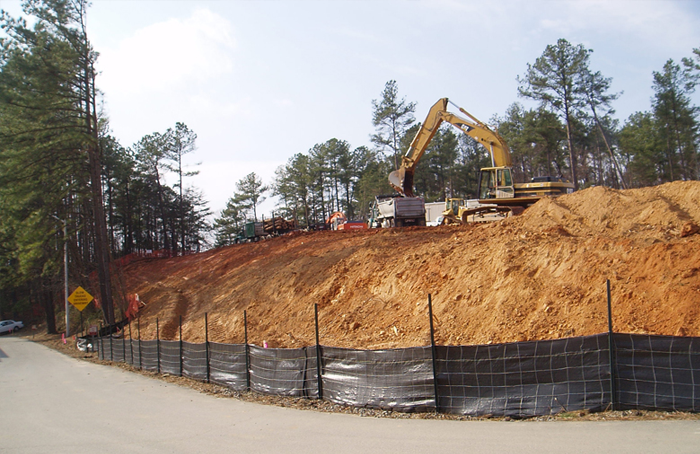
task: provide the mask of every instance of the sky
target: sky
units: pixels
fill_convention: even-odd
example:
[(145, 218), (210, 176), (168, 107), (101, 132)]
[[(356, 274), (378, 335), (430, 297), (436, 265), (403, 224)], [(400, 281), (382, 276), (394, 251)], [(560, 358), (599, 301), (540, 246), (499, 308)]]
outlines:
[[(275, 170), (296, 153), (307, 153), (314, 145), (335, 138), (347, 141), (351, 147), (372, 146), (372, 100), (379, 99), (387, 81), (396, 80), (400, 97), (416, 103), (415, 120), (421, 121), (438, 98), (447, 97), (483, 121), (503, 115), (515, 101), (532, 108), (537, 104), (517, 96), (518, 80), (550, 44), (561, 38), (591, 49), (590, 68), (612, 78), (611, 92), (622, 93), (613, 106), (621, 123), (634, 112), (650, 110), (653, 75), (670, 59), (678, 62), (700, 46), (700, 2), (689, 0), (601, 0), (533, 0), (529, 1), (415, 0), (411, 1), (365, 0), (258, 0), (236, 1), (150, 0), (93, 0), (87, 16), (87, 34), (99, 56), (97, 86), (101, 90), (104, 114), (109, 118), (111, 134), (127, 148), (146, 135), (165, 131), (181, 121), (197, 134), (197, 149), (185, 159), (200, 174), (185, 183), (200, 189), (216, 216), (236, 190), (236, 182), (253, 171), (268, 185), (273, 181)], [(15, 17), (21, 15), (20, 1), (0, 0), (0, 7)], [(257, 210), (268, 215), (276, 206), (272, 197)], [(698, 93), (692, 100), (700, 106)]]

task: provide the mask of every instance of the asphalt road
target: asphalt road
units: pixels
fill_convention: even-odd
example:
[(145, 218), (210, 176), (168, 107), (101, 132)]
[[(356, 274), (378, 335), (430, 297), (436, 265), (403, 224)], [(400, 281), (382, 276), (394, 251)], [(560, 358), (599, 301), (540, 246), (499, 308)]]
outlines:
[(15, 336), (1, 336), (0, 341), (0, 453), (65, 453), (88, 452), (113, 453), (327, 453), (335, 454), (365, 452), (428, 453), (432, 452), (521, 453), (696, 453), (700, 452), (700, 421), (518, 422), (414, 420), (382, 419), (279, 408), (212, 396), (112, 367), (98, 365), (70, 358), (41, 345)]

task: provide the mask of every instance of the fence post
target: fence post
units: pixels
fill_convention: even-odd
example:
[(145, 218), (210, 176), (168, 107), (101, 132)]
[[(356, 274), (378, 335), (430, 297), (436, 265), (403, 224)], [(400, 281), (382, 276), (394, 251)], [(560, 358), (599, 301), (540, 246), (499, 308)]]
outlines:
[(139, 369), (141, 370), (143, 369), (142, 364), (142, 353), (141, 342), (140, 321), (140, 315), (137, 319), (138, 342), (139, 362)]
[(438, 383), (437, 378), (436, 355), (436, 346), (434, 338), (434, 330), (432, 304), (431, 294), (428, 294), (428, 302), (430, 325), (431, 352), (432, 360), (433, 377), (434, 387), (435, 412), (439, 414), (439, 402)]
[(317, 378), (318, 396), (319, 400), (323, 400), (322, 372), (321, 363), (321, 355), (319, 335), (318, 309), (318, 305), (314, 303), (315, 321), (316, 352), (317, 368)]
[(112, 326), (110, 325), (109, 333), (110, 345), (110, 361), (113, 362), (113, 339)]
[(125, 332), (122, 326), (122, 341), (123, 339), (122, 346), (123, 360), (126, 364), (126, 349), (125, 336)]
[(206, 363), (206, 382), (210, 384), (210, 352), (209, 348), (208, 325), (208, 315), (205, 311), (205, 341)]
[(179, 318), (179, 355), (180, 363), (179, 376), (182, 377), (183, 375), (183, 351), (182, 330), (182, 315), (180, 315)]
[(133, 340), (131, 323), (129, 319), (129, 326), (130, 346), (130, 354), (131, 360), (130, 362), (131, 366), (134, 366), (133, 344)]
[(105, 360), (105, 355), (103, 338), (102, 329), (102, 323), (101, 321), (99, 322), (98, 335), (99, 343), (98, 358), (102, 360)]
[(611, 402), (611, 410), (616, 411), (617, 405), (616, 372), (615, 374), (616, 369), (614, 336), (612, 316), (611, 291), (610, 281), (608, 278), (606, 282), (607, 292), (608, 325), (608, 340), (609, 354), (610, 376)]
[(158, 318), (156, 318), (156, 322), (157, 346), (157, 372), (159, 375), (161, 371), (160, 364), (160, 349), (159, 328), (159, 322)]
[(244, 310), (244, 332), (245, 354), (246, 378), (246, 387), (247, 391), (250, 391), (250, 356), (248, 339), (247, 318), (247, 312), (248, 311)]

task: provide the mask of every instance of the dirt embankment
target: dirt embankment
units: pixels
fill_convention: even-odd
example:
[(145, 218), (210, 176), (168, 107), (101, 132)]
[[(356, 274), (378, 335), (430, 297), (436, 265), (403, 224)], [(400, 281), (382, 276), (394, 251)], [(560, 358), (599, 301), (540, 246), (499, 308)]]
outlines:
[(218, 342), (243, 342), (243, 311), (247, 310), (249, 342), (260, 345), (266, 340), (271, 347), (296, 347), (314, 344), (314, 303), (318, 303), (321, 341), (322, 345), (373, 349), (428, 345), (430, 340), (427, 299), (432, 293), (437, 343), (459, 345), (547, 339), (607, 332), (606, 279), (612, 280), (614, 330), (621, 332), (700, 336), (700, 182), (693, 181), (625, 191), (596, 187), (554, 199), (543, 199), (520, 216), (492, 224), (446, 227), (427, 227), (346, 232), (298, 233), (254, 244), (237, 245), (187, 257), (133, 262), (123, 270), (127, 293), (137, 293), (146, 304), (141, 313), (141, 338), (155, 338), (155, 319), (159, 318), (162, 338), (177, 339), (179, 316), (183, 316), (183, 339), (196, 343), (204, 340), (204, 314), (208, 312), (210, 340)]

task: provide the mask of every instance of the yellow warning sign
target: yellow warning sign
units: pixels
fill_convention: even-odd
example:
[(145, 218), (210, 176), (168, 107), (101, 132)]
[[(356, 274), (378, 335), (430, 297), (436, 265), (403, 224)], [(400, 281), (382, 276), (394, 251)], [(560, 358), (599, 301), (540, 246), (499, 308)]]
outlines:
[(80, 311), (81, 311), (93, 300), (93, 296), (89, 294), (86, 290), (79, 286), (68, 298), (69, 302)]

